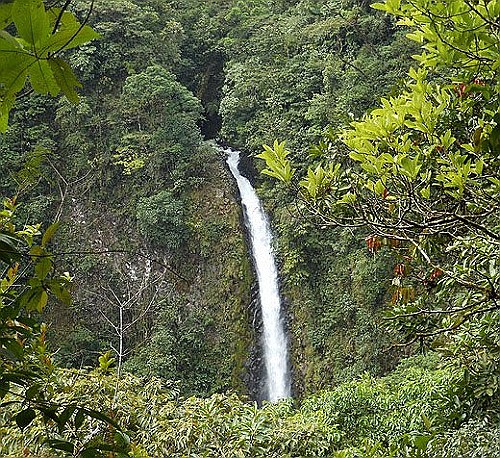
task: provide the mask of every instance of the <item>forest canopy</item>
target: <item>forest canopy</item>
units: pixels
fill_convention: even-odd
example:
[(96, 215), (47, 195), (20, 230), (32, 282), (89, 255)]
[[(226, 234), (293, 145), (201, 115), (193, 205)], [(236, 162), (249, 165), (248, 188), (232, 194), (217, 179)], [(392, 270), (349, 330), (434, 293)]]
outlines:
[[(233, 1), (163, 0), (15, 0), (0, 3), (0, 186), (5, 208), (0, 213), (0, 455), (8, 457), (235, 457), (416, 458), (497, 457), (500, 453), (499, 379), (500, 197), (500, 106), (498, 85), (500, 0), (388, 0), (371, 5), (364, 0)], [(276, 403), (261, 402), (262, 363), (258, 335), (261, 326), (255, 282), (236, 189), (218, 149), (202, 139), (215, 137), (242, 150), (248, 173), (254, 171), (253, 156), (266, 160), (265, 169), (252, 180), (272, 219), (289, 335), (295, 398)]]

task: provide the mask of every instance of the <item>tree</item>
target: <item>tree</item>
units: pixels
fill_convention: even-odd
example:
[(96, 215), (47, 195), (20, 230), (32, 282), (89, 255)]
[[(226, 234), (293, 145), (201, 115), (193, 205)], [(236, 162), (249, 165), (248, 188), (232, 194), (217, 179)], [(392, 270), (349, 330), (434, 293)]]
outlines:
[[(89, 290), (90, 294), (105, 300), (106, 307), (98, 306), (100, 314), (111, 331), (109, 344), (117, 359), (116, 372), (117, 381), (121, 378), (123, 365), (132, 350), (129, 346), (131, 342), (136, 341), (138, 334), (143, 334), (141, 345), (146, 341), (148, 330), (137, 333), (137, 328), (147, 320), (152, 321), (162, 301), (158, 297), (165, 283), (164, 274), (152, 272), (151, 262), (147, 262), (144, 273), (138, 278), (137, 273), (128, 266), (126, 271), (119, 271), (120, 279), (123, 284), (121, 291), (109, 284), (105, 289), (102, 285), (97, 294)], [(116, 398), (118, 390), (118, 381), (117, 383), (114, 396)]]
[(202, 110), (200, 102), (186, 88), (176, 81), (175, 76), (166, 69), (157, 64), (146, 68), (144, 72), (129, 76), (125, 81), (119, 103), (119, 115), (121, 127), (121, 136), (117, 151), (113, 158), (115, 163), (124, 166), (124, 173), (130, 174), (146, 165), (148, 180), (157, 179), (171, 172), (177, 167), (187, 161), (199, 144), (201, 137), (196, 123), (200, 119)]
[[(53, 224), (42, 234), (40, 225), (25, 225), (21, 229), (15, 226), (15, 212), (18, 206), (15, 198), (5, 200), (0, 216), (0, 334), (0, 399), (6, 400), (2, 407), (9, 404), (13, 416), (7, 415), (7, 421), (14, 421), (21, 430), (29, 426), (37, 417), (46, 424), (57, 425), (59, 432), (54, 438), (46, 437), (46, 443), (53, 448), (77, 456), (94, 456), (104, 449), (118, 452), (127, 450), (127, 445), (112, 445), (113, 440), (107, 439), (105, 444), (94, 441), (96, 433), (77, 449), (74, 443), (66, 440), (62, 432), (71, 420), (77, 430), (86, 418), (93, 418), (119, 430), (117, 423), (104, 414), (77, 404), (63, 405), (54, 400), (54, 366), (46, 348), (46, 326), (40, 322), (40, 316), (50, 299), (57, 300), (69, 305), (71, 297), (68, 287), (71, 279), (68, 273), (60, 275), (55, 271), (54, 258), (47, 247), (60, 224)], [(77, 47), (100, 36), (93, 29), (81, 23), (67, 9), (72, 1), (66, 1), (61, 9), (52, 4), (47, 9), (42, 0), (15, 0), (0, 4), (0, 58), (2, 62), (0, 69), (0, 133), (7, 130), (9, 115), (19, 93), (26, 95), (33, 91), (39, 94), (55, 96), (62, 92), (73, 103), (79, 102), (76, 88), (81, 87), (70, 66), (59, 56), (63, 51)], [(31, 90), (21, 93), (29, 80)], [(99, 436), (104, 431), (98, 428)], [(11, 35), (15, 28), (17, 35)]]
[[(372, 5), (398, 17), (399, 24), (411, 28), (408, 37), (422, 45), (422, 52), (416, 58), (420, 66), (410, 69), (405, 87), (398, 95), (381, 100), (380, 106), (337, 134), (331, 132), (318, 144), (311, 148), (309, 157), (312, 164), (304, 177), (294, 166), (284, 143), (267, 146), (259, 157), (266, 160), (267, 168), (264, 172), (292, 185), (300, 197), (304, 208), (310, 210), (323, 225), (362, 227), (368, 229), (367, 246), (374, 254), (385, 244), (400, 258), (394, 270), (392, 308), (389, 315), (406, 335), (406, 342), (430, 340), (460, 354), (467, 371), (481, 379), (479, 392), (492, 396), (500, 387), (495, 381), (498, 347), (491, 333), (499, 319), (500, 259), (500, 190), (498, 149), (500, 145), (500, 91), (496, 82), (500, 57), (500, 39), (496, 30), (500, 15), (500, 3), (495, 1), (388, 1)], [(469, 338), (459, 331), (467, 328)]]

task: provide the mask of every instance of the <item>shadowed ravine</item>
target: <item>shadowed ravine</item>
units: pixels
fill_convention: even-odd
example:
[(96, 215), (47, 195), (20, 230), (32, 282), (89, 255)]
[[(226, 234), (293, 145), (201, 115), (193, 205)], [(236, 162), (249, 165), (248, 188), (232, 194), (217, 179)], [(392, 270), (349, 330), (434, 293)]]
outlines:
[(291, 386), (288, 365), (288, 353), (286, 336), (281, 315), (281, 301), (279, 293), (278, 276), (274, 256), (272, 252), (272, 236), (268, 220), (254, 189), (248, 179), (241, 175), (238, 168), (240, 153), (227, 147), (224, 151), (228, 155), (227, 162), (232, 174), (235, 178), (238, 186), (244, 211), (245, 222), (250, 234), (251, 245), (257, 276), (263, 323), (263, 348), (266, 373), (265, 387), (267, 392), (264, 394), (264, 398), (270, 401), (274, 401), (291, 396)]

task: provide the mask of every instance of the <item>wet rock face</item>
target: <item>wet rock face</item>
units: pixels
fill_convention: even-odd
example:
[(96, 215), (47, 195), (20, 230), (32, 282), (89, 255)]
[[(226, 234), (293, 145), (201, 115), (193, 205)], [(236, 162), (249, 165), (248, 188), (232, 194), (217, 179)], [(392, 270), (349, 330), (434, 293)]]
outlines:
[(248, 152), (243, 151), (240, 157), (239, 169), (242, 175), (244, 175), (250, 182), (254, 187), (258, 177), (258, 172), (255, 166), (254, 160)]
[[(253, 157), (251, 152), (244, 150), (246, 149), (237, 148), (241, 153), (238, 168), (241, 174), (247, 178), (254, 187), (255, 187), (257, 180), (258, 182), (259, 173), (255, 165), (255, 161)], [(222, 140), (217, 140), (217, 144), (218, 144), (224, 148), (226, 147), (236, 149), (235, 147), (226, 142)]]
[(250, 321), (249, 325), (253, 330), (255, 337), (249, 351), (248, 359), (245, 366), (246, 370), (244, 376), (244, 383), (248, 390), (249, 397), (253, 400), (257, 401), (260, 405), (266, 396), (265, 389), (265, 367), (263, 357), (263, 350), (260, 337), (262, 333), (262, 315), (258, 292), (258, 287), (255, 282), (252, 287), (251, 302), (249, 305), (249, 315)]

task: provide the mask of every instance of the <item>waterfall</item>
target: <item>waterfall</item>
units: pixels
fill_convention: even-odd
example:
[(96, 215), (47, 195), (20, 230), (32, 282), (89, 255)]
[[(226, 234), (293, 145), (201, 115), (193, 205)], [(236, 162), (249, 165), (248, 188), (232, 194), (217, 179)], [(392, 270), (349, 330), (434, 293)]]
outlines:
[(281, 301), (279, 293), (278, 274), (272, 250), (272, 236), (268, 220), (257, 195), (249, 180), (240, 174), (238, 167), (241, 153), (228, 148), (224, 150), (228, 155), (227, 162), (231, 172), (235, 178), (239, 189), (244, 210), (245, 222), (250, 233), (251, 245), (257, 276), (263, 323), (263, 349), (266, 374), (265, 384), (267, 391), (267, 400), (274, 401), (291, 396), (291, 385), (288, 367), (288, 355), (287, 342), (281, 312)]

